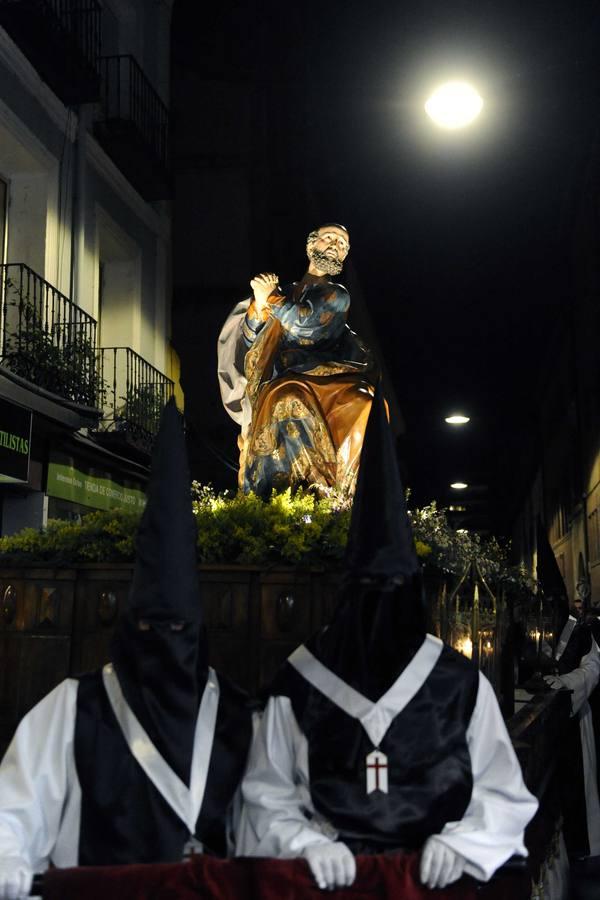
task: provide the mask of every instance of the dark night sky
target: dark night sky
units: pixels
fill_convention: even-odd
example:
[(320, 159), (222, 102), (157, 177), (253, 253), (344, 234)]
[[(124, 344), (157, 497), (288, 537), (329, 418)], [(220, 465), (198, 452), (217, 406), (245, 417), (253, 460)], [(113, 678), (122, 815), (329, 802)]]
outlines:
[[(428, 0), (424, 2), (338, 2), (318, 4), (311, 0), (302, 4), (306, 30), (302, 51), (309, 116), (302, 134), (313, 186), (332, 219), (345, 222), (351, 230), (352, 254), (408, 427), (404, 444), (415, 501), (450, 501), (446, 486), (457, 477), (488, 488), (492, 503), (505, 492), (502, 452), (514, 460), (525, 430), (535, 427), (532, 383), (539, 372), (549, 335), (563, 316), (571, 287), (570, 230), (600, 107), (600, 79), (595, 62), (600, 34), (600, 12), (585, 3)], [(481, 119), (461, 133), (442, 132), (430, 123), (421, 107), (431, 86), (457, 75), (471, 80), (485, 99)], [(288, 46), (298, 40), (282, 3), (273, 5), (268, 20), (269, 39)], [(474, 416), (468, 430), (451, 434), (441, 419), (452, 407), (462, 407)], [(217, 26), (227, 31), (241, 5), (224, 3)]]

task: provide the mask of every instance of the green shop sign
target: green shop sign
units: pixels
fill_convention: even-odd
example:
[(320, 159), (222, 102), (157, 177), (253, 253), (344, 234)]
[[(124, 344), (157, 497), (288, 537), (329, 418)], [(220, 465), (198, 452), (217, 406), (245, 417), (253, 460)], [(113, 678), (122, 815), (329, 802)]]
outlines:
[(0, 483), (28, 482), (28, 475), (31, 443), (32, 413), (24, 408), (0, 398)]
[(145, 506), (146, 500), (145, 493), (139, 489), (125, 486), (116, 482), (111, 477), (103, 477), (85, 472), (68, 463), (50, 461), (48, 468), (47, 495), (73, 502), (96, 509), (108, 509), (116, 507), (127, 507), (132, 509), (141, 510)]

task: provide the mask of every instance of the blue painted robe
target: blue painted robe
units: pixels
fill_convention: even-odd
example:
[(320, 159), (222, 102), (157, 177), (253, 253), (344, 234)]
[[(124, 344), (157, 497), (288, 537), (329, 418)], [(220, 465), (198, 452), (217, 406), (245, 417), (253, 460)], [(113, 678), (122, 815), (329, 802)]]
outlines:
[(370, 353), (346, 323), (351, 298), (345, 288), (326, 279), (309, 277), (302, 282), (291, 284), (273, 293), (264, 314), (259, 316), (251, 303), (242, 325), (242, 334), (248, 350), (245, 358), (246, 394), (252, 410), (251, 422), (242, 445), (240, 472), (240, 487), (267, 497), (273, 488), (302, 485), (353, 493), (364, 432), (370, 408), (376, 373)]

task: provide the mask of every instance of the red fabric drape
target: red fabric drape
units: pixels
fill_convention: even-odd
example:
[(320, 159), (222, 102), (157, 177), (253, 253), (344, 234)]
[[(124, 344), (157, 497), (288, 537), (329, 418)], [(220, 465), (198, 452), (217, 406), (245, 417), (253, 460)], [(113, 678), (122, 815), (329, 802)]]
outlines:
[(382, 856), (357, 857), (357, 878), (350, 888), (325, 893), (318, 889), (304, 860), (282, 860), (241, 858), (227, 861), (199, 855), (187, 863), (65, 869), (52, 869), (43, 876), (43, 900), (200, 900), (292, 900), (377, 900), (381, 898), (397, 898), (401, 900), (471, 900), (526, 900), (529, 896), (529, 876), (509, 876), (484, 886), (478, 891), (476, 882), (466, 878), (443, 890), (430, 891), (418, 881), (418, 854), (393, 854)]

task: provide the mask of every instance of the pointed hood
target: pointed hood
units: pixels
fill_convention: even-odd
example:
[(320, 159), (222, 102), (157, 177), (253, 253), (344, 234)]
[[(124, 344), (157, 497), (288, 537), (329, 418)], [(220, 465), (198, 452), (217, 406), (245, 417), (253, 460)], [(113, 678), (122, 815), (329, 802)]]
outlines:
[(147, 490), (147, 501), (137, 533), (135, 565), (128, 606), (139, 616), (146, 618), (174, 618), (190, 623), (200, 624), (202, 620), (196, 553), (197, 529), (191, 501), (191, 483), (182, 417), (173, 398), (163, 408), (158, 435), (154, 445), (150, 480)]
[(117, 624), (111, 646), (111, 656), (125, 699), (162, 756), (184, 782), (189, 783), (197, 711), (207, 677), (207, 654), (196, 562), (196, 526), (192, 508), (191, 487), (182, 417), (173, 400), (169, 400), (163, 411), (153, 453), (150, 481), (147, 490), (147, 501), (136, 536), (136, 559), (127, 608)]
[(378, 385), (374, 396), (363, 445), (346, 556), (346, 570), (339, 603), (330, 625), (308, 642), (309, 648), (323, 663), (347, 683), (372, 700), (376, 700), (391, 687), (422, 644), (426, 633), (426, 617), (417, 558), (390, 428), (381, 389)]
[(566, 586), (551, 545), (543, 522), (539, 514), (536, 521), (537, 564), (536, 569), (536, 575), (546, 599), (552, 601), (553, 611), (553, 620), (555, 639), (556, 643), (569, 617), (569, 602)]
[(407, 582), (419, 571), (419, 567), (391, 430), (388, 420), (380, 382), (376, 388), (365, 433), (354, 501), (345, 561), (348, 577), (363, 582), (367, 581), (390, 587)]

